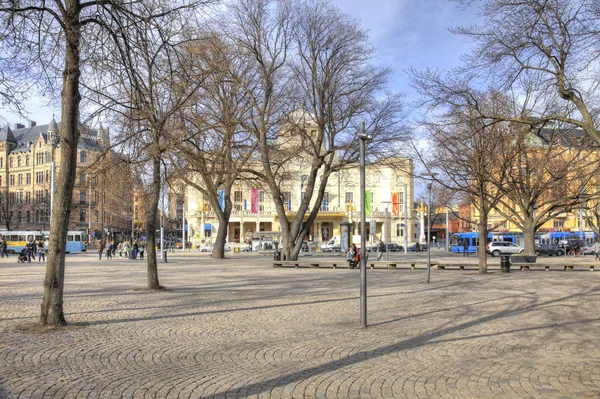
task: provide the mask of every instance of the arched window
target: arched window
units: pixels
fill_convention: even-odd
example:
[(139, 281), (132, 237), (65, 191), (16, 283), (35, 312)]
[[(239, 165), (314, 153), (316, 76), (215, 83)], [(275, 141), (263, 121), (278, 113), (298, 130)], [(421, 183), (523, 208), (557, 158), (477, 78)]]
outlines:
[(85, 151), (81, 151), (80, 154), (80, 161), (81, 163), (85, 163), (87, 158), (87, 155)]
[(9, 158), (9, 168), (12, 168), (13, 166), (13, 158)]
[(21, 157), (18, 157), (17, 160), (17, 166), (20, 167), (21, 165)]
[(29, 166), (30, 158), (30, 157), (28, 154), (25, 159), (25, 166)]

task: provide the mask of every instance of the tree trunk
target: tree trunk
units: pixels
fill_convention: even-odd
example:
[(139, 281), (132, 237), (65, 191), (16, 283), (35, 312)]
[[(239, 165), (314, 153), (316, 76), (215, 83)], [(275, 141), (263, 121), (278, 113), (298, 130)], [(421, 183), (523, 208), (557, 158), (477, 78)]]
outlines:
[(63, 308), (65, 253), (67, 234), (71, 208), (73, 188), (76, 175), (77, 155), (77, 148), (79, 137), (79, 106), (81, 99), (79, 89), (80, 67), (80, 5), (78, 0), (66, 0), (65, 5), (66, 16), (64, 22), (66, 46), (65, 67), (63, 73), (62, 106), (62, 121), (60, 135), (60, 144), (61, 150), (60, 167), (55, 184), (55, 190), (51, 220), (47, 267), (44, 282), (44, 294), (41, 307), (40, 324), (53, 326), (66, 325)]
[(160, 157), (155, 156), (152, 161), (153, 167), (153, 174), (150, 193), (150, 198), (146, 222), (147, 228), (147, 269), (148, 289), (153, 290), (164, 289), (159, 283), (157, 266), (156, 245), (156, 222), (161, 192), (161, 178), (160, 171), (161, 161)]
[(524, 220), (524, 227), (523, 231), (524, 235), (524, 253), (529, 254), (535, 254), (535, 239), (534, 222), (531, 217), (525, 215)]
[(219, 215), (219, 225), (216, 238), (214, 243), (213, 250), (211, 254), (211, 258), (216, 259), (224, 259), (224, 249), (226, 242), (228, 226), (228, 221), (230, 220), (231, 208), (231, 203), (227, 197), (225, 208), (223, 215)]

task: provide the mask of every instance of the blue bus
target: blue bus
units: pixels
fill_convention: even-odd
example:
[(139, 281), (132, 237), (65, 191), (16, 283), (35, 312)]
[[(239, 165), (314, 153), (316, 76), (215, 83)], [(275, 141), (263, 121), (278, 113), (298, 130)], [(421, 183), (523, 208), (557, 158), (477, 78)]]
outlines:
[[(451, 251), (455, 253), (464, 253), (465, 251), (464, 243), (468, 242), (467, 253), (476, 253), (479, 245), (479, 232), (465, 232), (463, 233), (454, 233), (452, 236)], [(519, 239), (522, 235), (517, 233), (509, 233), (489, 232), (486, 243), (493, 241), (506, 241), (515, 243), (518, 243)]]

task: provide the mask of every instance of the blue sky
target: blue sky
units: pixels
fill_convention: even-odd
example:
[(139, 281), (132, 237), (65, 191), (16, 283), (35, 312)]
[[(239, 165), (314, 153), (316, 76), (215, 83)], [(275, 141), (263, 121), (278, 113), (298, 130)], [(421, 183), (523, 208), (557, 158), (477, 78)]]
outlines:
[[(451, 34), (447, 29), (450, 25), (462, 25), (476, 22), (476, 8), (472, 7), (466, 9), (449, 0), (332, 0), (342, 11), (359, 20), (362, 27), (369, 31), (370, 40), (377, 48), (376, 59), (383, 65), (392, 67), (395, 71), (390, 85), (390, 90), (407, 93), (408, 100), (415, 100), (416, 96), (409, 85), (408, 76), (403, 72), (407, 68), (414, 67), (420, 69), (431, 67), (444, 69), (458, 66), (460, 55), (468, 52), (471, 46), (465, 38)], [(53, 114), (60, 120), (60, 110), (47, 107), (43, 99), (32, 98), (27, 105), (27, 110), (31, 113), (30, 118), (41, 124), (49, 123)], [(4, 114), (11, 127), (17, 122), (28, 124), (22, 118)]]
[(333, 0), (344, 12), (359, 20), (363, 28), (369, 30), (370, 40), (377, 48), (377, 57), (383, 65), (390, 66), (395, 70), (391, 87), (394, 91), (406, 92), (410, 101), (415, 98), (404, 70), (413, 67), (419, 69), (429, 67), (445, 69), (459, 65), (461, 55), (469, 52), (471, 45), (467, 39), (449, 32), (447, 27), (455, 25), (467, 25), (477, 22), (477, 9), (472, 6), (466, 9), (449, 0)]

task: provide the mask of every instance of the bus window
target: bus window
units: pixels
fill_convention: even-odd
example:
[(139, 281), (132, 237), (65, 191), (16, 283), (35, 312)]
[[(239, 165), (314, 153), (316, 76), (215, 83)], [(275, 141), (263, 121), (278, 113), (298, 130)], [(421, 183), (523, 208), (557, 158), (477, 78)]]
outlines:
[(18, 238), (17, 242), (18, 241), (26, 241), (26, 236), (24, 235), (19, 235)]
[(74, 241), (78, 241), (77, 242), (81, 241), (81, 235), (74, 235)]
[(73, 236), (74, 235), (68, 235), (67, 240), (67, 241), (71, 241), (70, 242), (74, 241)]

